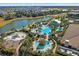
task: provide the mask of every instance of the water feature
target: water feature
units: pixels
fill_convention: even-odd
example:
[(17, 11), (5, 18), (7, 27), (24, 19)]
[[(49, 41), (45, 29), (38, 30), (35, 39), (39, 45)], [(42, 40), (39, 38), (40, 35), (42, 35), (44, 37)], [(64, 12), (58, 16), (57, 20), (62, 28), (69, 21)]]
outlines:
[(35, 45), (37, 49), (48, 49), (50, 46), (50, 41), (45, 41), (45, 45), (40, 45), (38, 40), (37, 42), (36, 40)]
[(11, 30), (12, 29), (18, 29), (22, 28), (27, 25), (33, 23), (31, 22), (36, 22), (41, 21), (48, 20), (52, 17), (45, 17), (40, 19), (34, 20), (24, 20), (26, 19), (22, 20), (15, 20), (12, 22), (0, 28), (0, 33), (3, 33)]
[(42, 25), (41, 29), (41, 33), (48, 35), (50, 34), (51, 30), (52, 29), (48, 26)]
[(50, 35), (51, 31), (51, 28), (49, 26), (45, 25), (41, 25), (41, 27), (40, 25), (38, 29), (32, 29), (31, 32), (35, 33), (39, 33), (43, 34)]
[(56, 31), (62, 31), (63, 29), (63, 27), (58, 27), (57, 26)]

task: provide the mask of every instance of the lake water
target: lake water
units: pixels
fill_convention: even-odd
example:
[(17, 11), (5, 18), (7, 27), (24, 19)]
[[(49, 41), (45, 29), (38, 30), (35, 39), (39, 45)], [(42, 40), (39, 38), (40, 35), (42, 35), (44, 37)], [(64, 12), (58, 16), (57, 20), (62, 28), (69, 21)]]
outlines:
[(52, 17), (45, 17), (40, 19), (34, 20), (24, 20), (26, 19), (22, 20), (16, 20), (0, 28), (0, 33), (3, 33), (9, 31), (13, 29), (18, 29), (22, 28), (27, 25), (33, 23), (31, 22), (36, 22), (41, 21), (48, 20)]

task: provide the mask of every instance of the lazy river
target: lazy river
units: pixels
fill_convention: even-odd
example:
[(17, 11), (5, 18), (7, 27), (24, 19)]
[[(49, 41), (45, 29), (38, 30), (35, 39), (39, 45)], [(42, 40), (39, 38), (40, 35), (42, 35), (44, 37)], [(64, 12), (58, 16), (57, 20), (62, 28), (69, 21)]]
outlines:
[(43, 17), (45, 18), (41, 18), (36, 20), (27, 20), (29, 19), (25, 20), (26, 19), (22, 20), (15, 20), (12, 22), (0, 28), (0, 33), (4, 33), (13, 29), (18, 29), (22, 28), (27, 25), (33, 23), (31, 22), (36, 22), (41, 21), (48, 20), (52, 17)]

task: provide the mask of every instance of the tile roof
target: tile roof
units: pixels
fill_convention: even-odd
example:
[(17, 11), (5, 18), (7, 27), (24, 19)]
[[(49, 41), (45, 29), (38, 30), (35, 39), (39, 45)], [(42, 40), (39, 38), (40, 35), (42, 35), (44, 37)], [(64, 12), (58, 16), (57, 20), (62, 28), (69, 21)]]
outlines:
[(75, 47), (78, 47), (79, 49), (79, 24), (70, 24), (67, 30), (66, 31), (66, 32), (63, 37), (63, 39), (68, 40), (69, 40), (69, 44)]

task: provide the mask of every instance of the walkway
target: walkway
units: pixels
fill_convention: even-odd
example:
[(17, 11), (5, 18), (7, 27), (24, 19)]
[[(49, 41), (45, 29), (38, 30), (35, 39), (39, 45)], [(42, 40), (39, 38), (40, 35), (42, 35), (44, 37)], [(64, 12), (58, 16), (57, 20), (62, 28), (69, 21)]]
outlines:
[(57, 49), (57, 42), (53, 39), (55, 46), (53, 50), (53, 54), (55, 54)]
[(19, 49), (25, 40), (23, 40), (19, 45), (16, 50), (16, 56), (19, 56)]

